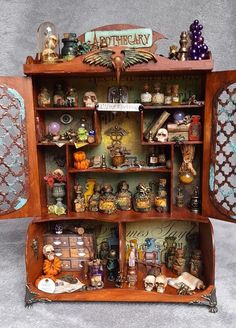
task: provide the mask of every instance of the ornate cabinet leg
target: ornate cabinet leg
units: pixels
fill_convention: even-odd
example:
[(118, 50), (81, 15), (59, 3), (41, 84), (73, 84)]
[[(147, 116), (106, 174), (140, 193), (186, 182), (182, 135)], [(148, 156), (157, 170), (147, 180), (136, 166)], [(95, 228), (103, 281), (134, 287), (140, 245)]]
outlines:
[(52, 302), (48, 299), (44, 298), (37, 298), (38, 294), (31, 291), (28, 285), (26, 285), (25, 303), (25, 307), (30, 307), (35, 303), (40, 302), (44, 302), (44, 303), (48, 302)]
[(216, 290), (217, 289), (213, 288), (210, 294), (207, 294), (202, 296), (203, 300), (198, 300), (190, 302), (190, 304), (197, 304), (202, 305), (209, 306), (209, 312), (213, 313), (217, 313), (218, 312), (217, 303)]

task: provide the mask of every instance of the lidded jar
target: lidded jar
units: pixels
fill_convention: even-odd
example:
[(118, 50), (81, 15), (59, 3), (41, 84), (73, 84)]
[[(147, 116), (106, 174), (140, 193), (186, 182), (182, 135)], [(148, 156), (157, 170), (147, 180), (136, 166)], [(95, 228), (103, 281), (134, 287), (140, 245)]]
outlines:
[(151, 202), (150, 191), (150, 187), (141, 183), (136, 187), (137, 191), (134, 195), (133, 202), (133, 206), (135, 211), (142, 212), (147, 212), (151, 210), (152, 203)]
[(191, 120), (193, 121), (190, 124), (188, 136), (188, 139), (191, 141), (200, 141), (201, 137), (201, 129), (200, 116), (198, 115), (192, 115)]
[(152, 104), (155, 105), (160, 105), (164, 104), (164, 94), (160, 92), (160, 82), (159, 84), (158, 82), (154, 84), (154, 93), (152, 95)]
[(61, 84), (56, 84), (56, 85), (53, 97), (53, 103), (54, 107), (60, 107), (64, 106), (65, 100), (65, 95)]
[(111, 185), (109, 184), (104, 184), (102, 187), (101, 191), (101, 195), (99, 201), (99, 211), (100, 211), (107, 214), (112, 214), (115, 210), (116, 212), (116, 198), (114, 194), (113, 193), (113, 189)]
[(67, 89), (65, 102), (65, 106), (70, 107), (77, 107), (78, 105), (78, 94), (75, 88), (71, 87), (70, 87)]
[(170, 103), (174, 106), (175, 105), (179, 105), (180, 101), (179, 94), (179, 85), (177, 84), (173, 85), (172, 86), (172, 103)]
[(58, 62), (57, 61), (59, 57), (59, 47), (58, 49), (59, 39), (58, 34), (56, 28), (54, 24), (50, 22), (44, 22), (38, 27), (37, 34), (37, 41), (38, 59), (43, 63), (48, 63), (46, 64)]
[(43, 87), (40, 89), (40, 93), (38, 95), (38, 103), (39, 107), (50, 107), (51, 103), (51, 96), (49, 90), (45, 87)]
[(142, 92), (140, 96), (141, 102), (144, 105), (151, 105), (152, 100), (152, 96), (150, 92), (149, 91), (149, 86), (146, 82), (143, 87), (143, 94)]
[(67, 61), (69, 61), (76, 57), (78, 53), (78, 40), (76, 34), (77, 33), (65, 33), (63, 34), (64, 38), (63, 37), (62, 41), (64, 45), (61, 51), (62, 58)]
[(167, 105), (171, 105), (172, 101), (171, 90), (171, 85), (167, 85), (166, 88), (166, 93), (164, 99), (164, 104)]
[(116, 195), (117, 208), (121, 210), (130, 210), (132, 205), (132, 195), (130, 191), (129, 190), (129, 186), (127, 182), (126, 181), (122, 181), (120, 182), (119, 182)]

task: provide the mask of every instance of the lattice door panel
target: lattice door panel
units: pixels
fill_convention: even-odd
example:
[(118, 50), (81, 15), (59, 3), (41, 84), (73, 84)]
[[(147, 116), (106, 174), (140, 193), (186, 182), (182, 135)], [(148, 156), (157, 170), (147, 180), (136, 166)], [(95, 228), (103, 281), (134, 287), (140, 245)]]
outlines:
[(220, 90), (217, 95), (214, 104), (212, 135), (210, 171), (210, 196), (215, 205), (221, 213), (231, 217), (232, 218), (236, 218), (236, 83), (233, 83)]
[(28, 199), (28, 173), (27, 150), (26, 134), (25, 113), (25, 109), (24, 100), (20, 94), (14, 89), (9, 88), (5, 85), (0, 85), (0, 214), (6, 214), (22, 208), (26, 203)]

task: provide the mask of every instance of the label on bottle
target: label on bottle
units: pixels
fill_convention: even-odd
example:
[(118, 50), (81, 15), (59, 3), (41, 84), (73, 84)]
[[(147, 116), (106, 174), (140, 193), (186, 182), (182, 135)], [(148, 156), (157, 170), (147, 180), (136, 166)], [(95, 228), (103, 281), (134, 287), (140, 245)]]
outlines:
[(157, 164), (158, 162), (158, 157), (156, 156), (150, 156), (149, 159), (149, 163), (152, 164)]

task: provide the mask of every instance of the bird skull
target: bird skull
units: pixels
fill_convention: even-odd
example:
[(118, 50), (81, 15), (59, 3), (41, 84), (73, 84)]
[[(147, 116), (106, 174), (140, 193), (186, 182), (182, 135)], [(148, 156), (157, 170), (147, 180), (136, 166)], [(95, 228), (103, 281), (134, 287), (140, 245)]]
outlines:
[(83, 97), (83, 101), (85, 105), (85, 107), (95, 107), (95, 105), (96, 105), (98, 101), (97, 102), (97, 97), (95, 93), (92, 91), (89, 91), (85, 92), (85, 93)]
[(47, 246), (46, 244), (43, 248), (43, 253), (46, 258), (50, 261), (53, 261), (55, 256), (55, 251), (53, 246), (49, 244)]
[(157, 275), (155, 282), (158, 294), (159, 293), (164, 293), (165, 289), (167, 285), (167, 279), (165, 275), (159, 275), (158, 277)]
[(144, 280), (144, 286), (146, 291), (152, 291), (155, 285), (155, 276), (151, 275), (147, 275), (145, 279)]
[(156, 137), (157, 141), (162, 142), (166, 142), (168, 138), (168, 131), (164, 128), (162, 128), (158, 130)]

